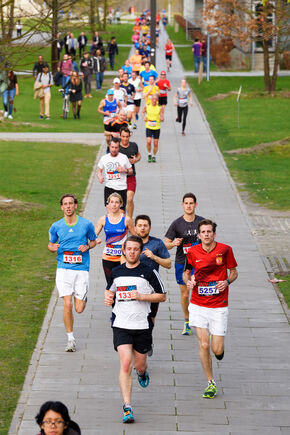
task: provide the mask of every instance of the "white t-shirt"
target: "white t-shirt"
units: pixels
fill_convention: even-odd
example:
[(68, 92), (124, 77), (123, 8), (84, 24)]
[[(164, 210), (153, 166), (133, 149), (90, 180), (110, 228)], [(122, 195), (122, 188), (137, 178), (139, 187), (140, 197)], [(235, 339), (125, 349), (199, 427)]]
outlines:
[(134, 100), (140, 100), (142, 97), (142, 90), (140, 91), (137, 90), (142, 82), (141, 82), (140, 78), (137, 77), (134, 81), (131, 77), (128, 81), (129, 81), (130, 85), (131, 83), (135, 88), (136, 92), (135, 95)]
[(120, 105), (124, 105), (125, 101), (125, 97), (127, 96), (127, 93), (125, 89), (124, 88), (116, 89), (112, 88), (112, 89), (114, 92), (114, 98), (115, 98), (122, 104)]
[(131, 168), (132, 166), (128, 159), (126, 155), (119, 153), (115, 158), (109, 153), (103, 156), (102, 156), (98, 164), (98, 168), (102, 169), (105, 179), (105, 186), (117, 190), (123, 190), (127, 189), (127, 174), (123, 172), (121, 173), (117, 171), (117, 167), (121, 166), (127, 169)]

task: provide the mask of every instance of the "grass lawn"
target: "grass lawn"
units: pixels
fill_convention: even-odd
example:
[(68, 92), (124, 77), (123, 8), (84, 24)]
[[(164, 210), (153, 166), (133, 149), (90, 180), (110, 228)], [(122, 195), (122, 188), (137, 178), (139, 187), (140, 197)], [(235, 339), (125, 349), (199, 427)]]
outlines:
[(60, 195), (68, 191), (74, 193), (81, 200), (84, 194), (96, 155), (97, 147), (57, 143), (50, 144), (42, 143), (0, 142), (0, 163), (1, 169), (0, 196), (16, 199), (22, 202), (13, 209), (0, 207), (1, 234), (0, 243), (1, 252), (6, 254), (0, 257), (1, 280), (0, 285), (0, 335), (1, 339), (0, 358), (1, 362), (0, 369), (1, 386), (0, 397), (0, 434), (7, 434), (9, 426), (23, 383), (31, 356), (34, 349), (54, 284), (56, 258), (47, 250), (48, 230), (52, 222), (63, 217), (58, 202)]
[(290, 275), (282, 276), (277, 276), (277, 278), (286, 280), (286, 282), (282, 282), (278, 284), (280, 290), (284, 296), (286, 302), (288, 306), (289, 309), (290, 307)]
[[(225, 151), (240, 148), (248, 148), (263, 143), (267, 143), (284, 139), (290, 136), (289, 122), (286, 115), (289, 109), (289, 99), (284, 91), (290, 91), (290, 81), (288, 77), (282, 77), (278, 79), (277, 92), (274, 98), (263, 93), (264, 85), (262, 77), (215, 77), (208, 82), (203, 81), (199, 87), (196, 79), (188, 79), (204, 110), (214, 135), (234, 178), (238, 183), (242, 183), (242, 188), (250, 192), (251, 198), (269, 208), (285, 210), (289, 210), (290, 182), (289, 164), (290, 150), (289, 146), (278, 146), (255, 153), (248, 154), (228, 155)], [(229, 94), (225, 99), (207, 100), (218, 94), (226, 94), (231, 91), (238, 91), (240, 85), (244, 86), (240, 106), (240, 129), (237, 128), (237, 108), (236, 95)]]
[(52, 95), (50, 105), (51, 119), (48, 121), (39, 119), (39, 100), (33, 100), (33, 85), (34, 81), (32, 77), (24, 76), (18, 76), (19, 88), (19, 96), (16, 97), (14, 106), (17, 110), (13, 115), (13, 122), (7, 119), (0, 123), (1, 127), (1, 131), (18, 132), (86, 132), (90, 133), (99, 132), (103, 132), (103, 117), (97, 111), (100, 100), (104, 97), (107, 89), (112, 86), (112, 82), (113, 78), (106, 78), (103, 84), (103, 89), (98, 91), (94, 89), (92, 91), (93, 98), (83, 100), (81, 112), (81, 120), (74, 120), (71, 107), (67, 120), (61, 119), (62, 112), (63, 100), (61, 95), (58, 91), (59, 88), (52, 86)]
[(186, 34), (180, 25), (179, 27), (178, 25), (178, 32), (175, 32), (174, 27), (174, 25), (167, 25), (166, 28), (166, 30), (170, 39), (172, 40), (173, 44), (179, 44), (184, 45), (182, 44), (192, 45), (193, 43), (194, 42), (189, 39), (188, 41), (186, 38)]

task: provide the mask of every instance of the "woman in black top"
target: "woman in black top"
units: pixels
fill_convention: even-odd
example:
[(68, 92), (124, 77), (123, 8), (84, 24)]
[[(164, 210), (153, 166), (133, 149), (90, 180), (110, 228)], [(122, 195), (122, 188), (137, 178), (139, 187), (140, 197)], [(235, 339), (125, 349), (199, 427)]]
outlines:
[(2, 97), (4, 109), (4, 118), (8, 117), (8, 119), (13, 119), (12, 115), (13, 109), (14, 99), (18, 94), (18, 87), (17, 76), (12, 70), (8, 72), (8, 86), (6, 90), (2, 93)]
[(72, 73), (71, 80), (71, 88), (70, 101), (72, 102), (72, 106), (74, 118), (75, 120), (76, 118), (80, 119), (80, 113), (82, 101), (82, 82), (77, 71), (73, 71)]

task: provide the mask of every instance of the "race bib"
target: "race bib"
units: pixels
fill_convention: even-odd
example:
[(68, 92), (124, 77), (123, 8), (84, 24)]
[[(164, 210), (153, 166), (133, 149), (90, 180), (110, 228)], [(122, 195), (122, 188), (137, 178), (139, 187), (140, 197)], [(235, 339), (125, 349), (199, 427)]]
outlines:
[(113, 180), (120, 179), (120, 173), (118, 172), (114, 173), (110, 173), (108, 172), (107, 174), (108, 180)]
[(188, 99), (187, 101), (187, 98), (179, 98), (179, 103), (183, 104), (187, 103)]
[(123, 286), (117, 287), (116, 297), (118, 301), (130, 301), (134, 300), (131, 296), (133, 291), (137, 289), (136, 285), (131, 285), (129, 286)]
[(160, 88), (160, 95), (162, 95), (166, 94), (167, 91), (165, 90), (161, 90)]
[(65, 263), (74, 264), (78, 264), (82, 263), (82, 255), (72, 255), (64, 253), (63, 258), (63, 262)]
[(105, 248), (105, 254), (111, 256), (121, 256), (122, 251), (121, 250), (122, 245), (111, 245), (107, 244)]
[(155, 120), (153, 121), (148, 121), (148, 126), (152, 127), (156, 127), (157, 123), (157, 121)]
[(214, 295), (219, 294), (219, 290), (217, 289), (216, 284), (215, 285), (199, 286), (198, 287), (198, 294), (202, 296), (210, 296)]
[(187, 254), (189, 250), (193, 245), (191, 244), (187, 245), (183, 245), (183, 253), (186, 254)]

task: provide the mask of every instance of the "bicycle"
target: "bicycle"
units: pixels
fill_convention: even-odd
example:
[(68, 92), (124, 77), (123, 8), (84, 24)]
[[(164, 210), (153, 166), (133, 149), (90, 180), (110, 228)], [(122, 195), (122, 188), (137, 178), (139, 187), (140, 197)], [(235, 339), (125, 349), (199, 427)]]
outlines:
[(63, 119), (67, 119), (69, 111), (69, 100), (71, 89), (64, 88), (66, 89), (59, 89), (59, 92), (62, 92), (63, 99)]

